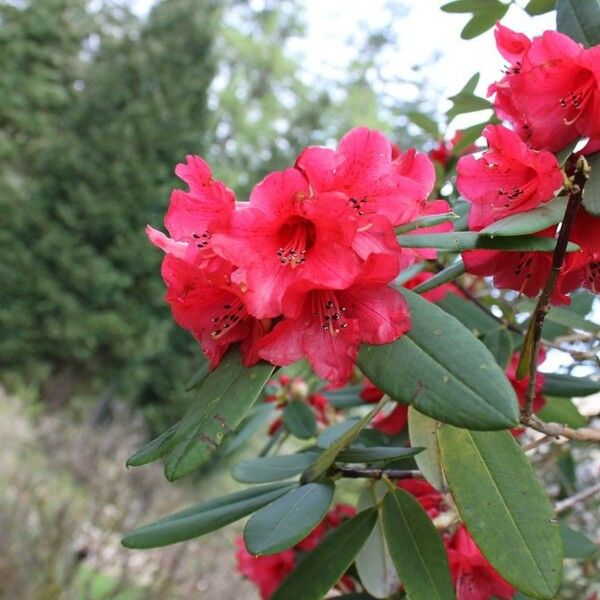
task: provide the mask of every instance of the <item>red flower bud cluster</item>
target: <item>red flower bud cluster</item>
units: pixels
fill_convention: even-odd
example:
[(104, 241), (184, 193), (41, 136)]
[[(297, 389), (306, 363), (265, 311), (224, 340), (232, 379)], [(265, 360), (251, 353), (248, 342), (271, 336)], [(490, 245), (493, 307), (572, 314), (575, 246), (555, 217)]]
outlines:
[[(237, 550), (236, 557), (238, 571), (256, 585), (260, 591), (261, 597), (265, 600), (271, 596), (286, 577), (294, 568), (304, 553), (311, 551), (319, 544), (327, 533), (339, 526), (344, 520), (353, 516), (356, 512), (352, 506), (344, 504), (337, 504), (307, 537), (290, 549), (269, 556), (255, 556), (249, 553), (241, 537), (236, 539)], [(345, 591), (353, 591), (355, 587), (353, 582), (350, 578), (344, 577), (338, 585)]]
[(248, 202), (236, 203), (233, 192), (213, 177), (208, 165), (199, 157), (188, 156), (187, 163), (178, 165), (175, 172), (189, 187), (188, 191), (173, 190), (165, 222), (170, 238), (150, 227), (146, 230), (151, 241), (166, 252), (161, 273), (167, 287), (166, 298), (178, 323), (192, 332), (215, 367), (231, 343), (240, 342), (245, 364), (250, 365), (262, 358), (282, 367), (305, 357), (318, 375), (337, 385), (350, 378), (360, 343), (383, 344), (395, 340), (410, 328), (410, 314), (402, 296), (387, 285), (418, 257), (432, 257), (436, 252), (401, 249), (396, 241), (393, 228), (423, 216), (449, 211), (445, 201), (426, 202), (435, 178), (432, 162), (423, 154), (410, 150), (402, 153), (380, 132), (356, 127), (341, 140), (337, 150), (320, 147), (305, 148), (292, 168), (270, 174), (253, 189)]

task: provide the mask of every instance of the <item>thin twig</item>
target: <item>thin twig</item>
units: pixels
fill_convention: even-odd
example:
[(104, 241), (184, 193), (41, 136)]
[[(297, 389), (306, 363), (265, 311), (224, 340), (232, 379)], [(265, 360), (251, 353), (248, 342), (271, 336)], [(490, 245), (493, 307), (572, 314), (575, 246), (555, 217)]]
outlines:
[(529, 443), (523, 447), (523, 452), (528, 452), (540, 446), (557, 440), (554, 436), (545, 435)]
[(556, 503), (555, 506), (555, 512), (558, 514), (568, 510), (578, 503), (588, 499), (599, 493), (600, 493), (600, 483), (598, 483), (570, 497)]
[(535, 430), (550, 436), (557, 438), (561, 436), (572, 440), (585, 441), (600, 443), (600, 429), (590, 428), (586, 427), (574, 429), (560, 423), (552, 422), (546, 422), (542, 421), (533, 414), (527, 416), (523, 415), (521, 419), (521, 423)]
[(350, 478), (354, 479), (358, 478), (381, 479), (385, 476), (391, 479), (422, 478), (423, 476), (421, 472), (417, 470), (382, 469), (368, 468), (354, 468), (339, 466), (337, 465), (332, 468), (332, 474), (338, 474), (345, 478)]
[[(536, 395), (536, 377), (538, 362), (538, 356), (541, 343), (542, 331), (546, 314), (548, 313), (554, 288), (562, 267), (573, 222), (582, 202), (584, 186), (589, 177), (590, 169), (586, 159), (582, 156), (577, 159), (576, 168), (572, 178), (572, 185), (569, 191), (568, 202), (557, 239), (549, 275), (538, 301), (532, 317), (531, 328), (525, 339), (523, 361), (528, 361), (521, 364), (528, 364), (529, 378), (522, 415), (526, 419), (532, 415), (534, 399)], [(528, 344), (527, 338), (531, 335), (531, 340)]]

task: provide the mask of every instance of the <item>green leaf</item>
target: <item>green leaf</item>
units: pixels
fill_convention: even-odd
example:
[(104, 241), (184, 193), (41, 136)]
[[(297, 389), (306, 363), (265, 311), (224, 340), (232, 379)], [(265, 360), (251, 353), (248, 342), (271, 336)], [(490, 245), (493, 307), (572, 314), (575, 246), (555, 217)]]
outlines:
[(411, 406), (408, 410), (408, 426), (411, 446), (426, 448), (414, 458), (419, 469), (427, 481), (439, 491), (446, 492), (447, 488), (442, 471), (439, 447), (437, 436), (437, 430), (440, 425), (439, 421), (434, 420), (419, 412)]
[(297, 454), (272, 456), (250, 459), (242, 461), (233, 468), (232, 475), (235, 480), (244, 483), (264, 483), (283, 480), (300, 474), (313, 463), (317, 455), (317, 452), (305, 452)]
[(569, 527), (563, 523), (560, 523), (560, 532), (564, 547), (564, 554), (565, 558), (582, 559), (589, 559), (598, 553), (598, 545), (582, 533)]
[(402, 489), (393, 489), (385, 496), (382, 506), (383, 530), (390, 554), (407, 595), (413, 600), (455, 600), (455, 595), (450, 574), (446, 551), (439, 534), (430, 518), (415, 498)]
[[(397, 236), (398, 243), (403, 247), (412, 248), (433, 248), (458, 252), (476, 249), (493, 249), (511, 251), (554, 251), (556, 240), (552, 238), (529, 236), (493, 237), (486, 235), (480, 235), (474, 232), (453, 232), (449, 233), (407, 234)], [(570, 252), (580, 249), (576, 244), (569, 242), (566, 250)]]
[(468, 93), (473, 94), (479, 82), (480, 77), (480, 73), (475, 73), (467, 82), (464, 86), (459, 93)]
[(462, 152), (472, 145), (476, 140), (480, 138), (483, 130), (486, 125), (496, 120), (492, 118), (483, 122), (464, 128), (460, 130), (461, 136), (457, 143), (453, 145), (452, 152), (453, 156), (458, 156), (462, 155)]
[(442, 309), (456, 318), (476, 336), (484, 335), (497, 329), (501, 325), (491, 315), (474, 304), (465, 299), (454, 294), (447, 294), (442, 300), (435, 303)]
[(531, 16), (535, 16), (543, 14), (550, 12), (555, 9), (555, 0), (530, 0), (525, 7), (525, 11)]
[(344, 434), (354, 427), (358, 423), (359, 419), (358, 417), (351, 417), (346, 420), (335, 424), (321, 431), (318, 436), (316, 442), (317, 447), (325, 449), (330, 446)]
[[(371, 411), (336, 438), (317, 458), (313, 464), (304, 472), (301, 478), (301, 482), (305, 483), (316, 480), (326, 473), (335, 460), (338, 454), (352, 443), (362, 430), (371, 420), (383, 406), (388, 399), (384, 397), (380, 401)], [(319, 443), (320, 436), (316, 443)]]
[(578, 410), (569, 398), (559, 398), (545, 395), (546, 404), (538, 413), (538, 417), (547, 422), (557, 422), (573, 428), (585, 427), (587, 423), (586, 419)]
[(359, 513), (354, 517), (344, 522), (329, 535), (313, 550), (304, 559), (284, 581), (271, 597), (271, 600), (322, 600), (327, 593), (349, 568), (358, 552), (369, 536), (375, 524), (377, 517), (377, 510), (369, 509)]
[(583, 397), (600, 392), (600, 381), (596, 381), (586, 377), (577, 377), (565, 374), (547, 373), (544, 376), (544, 383), (542, 393), (549, 395), (569, 398), (574, 397)]
[[(373, 597), (382, 599), (386, 598), (399, 589), (400, 582), (387, 547), (383, 532), (383, 523), (379, 514), (376, 525), (364, 545), (356, 556), (355, 564), (360, 580), (364, 587)], [(388, 491), (384, 483), (380, 482), (368, 483), (359, 496), (357, 510), (361, 511), (379, 504)]]
[(206, 503), (194, 506), (134, 530), (123, 538), (122, 543), (125, 547), (136, 549), (144, 549), (158, 547), (176, 543), (194, 538), (216, 530), (253, 512), (283, 495), (297, 484), (276, 484), (251, 488), (222, 497), (214, 499)]
[(555, 154), (560, 165), (564, 166), (567, 160), (582, 139), (578, 138), (566, 146), (561, 150)]
[(499, 328), (488, 333), (483, 338), (483, 342), (495, 358), (497, 362), (502, 369), (506, 369), (507, 366), (513, 354), (513, 346), (511, 334), (503, 327), (499, 327)]
[(405, 459), (413, 457), (422, 452), (423, 448), (416, 446), (409, 448), (394, 446), (384, 446), (380, 447), (374, 446), (369, 447), (351, 447), (341, 451), (336, 458), (336, 462), (351, 463), (363, 463), (386, 462)]
[(455, 279), (465, 273), (465, 266), (463, 260), (458, 260), (434, 275), (434, 276), (418, 285), (413, 290), (415, 293), (422, 294), (438, 287)]
[(453, 103), (451, 108), (446, 113), (447, 116), (451, 121), (456, 115), (485, 110), (489, 110), (493, 108), (492, 103), (486, 99), (471, 93), (460, 92), (460, 93), (448, 98)]
[(416, 125), (422, 129), (436, 139), (440, 137), (440, 134), (437, 122), (428, 115), (418, 111), (412, 111), (408, 112), (406, 116)]
[(194, 375), (185, 387), (185, 391), (188, 392), (194, 389), (203, 383), (207, 376), (208, 376), (210, 364), (208, 360), (205, 359), (202, 364)]
[(480, 12), (474, 15), (461, 31), (461, 38), (467, 40), (472, 39), (494, 27), (495, 23), (504, 17), (508, 9), (509, 5), (496, 2), (491, 7), (484, 12)]
[[(600, 215), (600, 151), (588, 157), (588, 162), (591, 168), (590, 177), (585, 186), (583, 197), (583, 203), (587, 211), (591, 214), (598, 216)], [(600, 1), (597, 14), (600, 14)]]
[(541, 231), (552, 225), (559, 223), (563, 218), (568, 199), (565, 197), (557, 197), (549, 202), (541, 205), (534, 210), (509, 216), (499, 220), (484, 228), (480, 233), (492, 236), (513, 236), (530, 234)]
[(600, 0), (557, 0), (556, 6), (557, 14), (557, 30), (568, 35), (570, 37), (588, 47), (592, 47), (600, 43)]
[(484, 345), (453, 317), (409, 290), (402, 289), (401, 293), (408, 302), (412, 320), (412, 329), (391, 344), (374, 346), (364, 345), (359, 353), (358, 366), (374, 384), (395, 400), (412, 405), (421, 412), (438, 420), (475, 429), (499, 429), (517, 425), (519, 418), (518, 406), (514, 390), (493, 357)]
[(259, 431), (275, 410), (271, 403), (263, 403), (253, 408), (244, 419), (233, 435), (226, 440), (223, 449), (223, 456), (230, 456), (236, 452), (242, 447)]
[(476, 432), (443, 425), (438, 433), (443, 468), (460, 515), (479, 548), (494, 567), (507, 581), (526, 594), (541, 599), (553, 599), (558, 591), (562, 570), (562, 545), (557, 521), (546, 493), (529, 462), (510, 432)]
[(174, 435), (178, 428), (180, 423), (178, 422), (172, 426), (166, 431), (156, 438), (147, 443), (127, 459), (126, 466), (131, 467), (141, 466), (155, 461), (165, 456), (168, 452), (171, 446)]
[(285, 406), (282, 416), (283, 423), (290, 433), (301, 439), (308, 439), (314, 437), (317, 432), (317, 424), (315, 416), (310, 407), (304, 402), (300, 400), (294, 400)]
[(443, 213), (429, 216), (417, 218), (406, 224), (395, 228), (395, 234), (401, 234), (419, 229), (428, 228), (447, 222), (457, 220), (460, 216), (453, 212)]
[(364, 387), (360, 384), (358, 385), (352, 385), (337, 389), (329, 390), (322, 393), (333, 407), (339, 409), (350, 408), (364, 405), (364, 402), (360, 395)]
[(274, 371), (275, 366), (262, 362), (250, 368), (243, 367), (239, 349), (231, 349), (223, 358), (218, 368), (208, 375), (197, 392), (199, 399), (190, 407), (175, 432), (165, 464), (165, 476), (171, 481), (181, 478), (206, 462), (217, 449), (227, 434), (236, 429), (259, 395), (262, 389)]
[(485, 10), (491, 5), (495, 3), (495, 0), (455, 0), (441, 6), (441, 10), (448, 13), (473, 13)]
[(244, 530), (244, 539), (247, 549), (255, 555), (269, 555), (288, 549), (306, 537), (326, 515), (334, 495), (335, 485), (330, 481), (322, 482), (303, 485), (289, 492), (261, 509), (252, 516), (247, 523)]

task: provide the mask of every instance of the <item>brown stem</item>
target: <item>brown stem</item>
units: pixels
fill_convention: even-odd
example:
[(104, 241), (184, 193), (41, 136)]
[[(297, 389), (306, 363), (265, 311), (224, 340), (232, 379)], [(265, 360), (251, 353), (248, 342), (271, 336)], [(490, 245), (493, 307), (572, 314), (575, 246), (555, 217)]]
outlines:
[(578, 503), (588, 499), (599, 493), (600, 493), (600, 482), (570, 497), (556, 503), (555, 506), (555, 510), (556, 514), (564, 512), (568, 510)]
[[(532, 415), (533, 402), (536, 394), (536, 378), (540, 345), (545, 317), (550, 308), (552, 294), (563, 263), (573, 222), (582, 202), (584, 186), (589, 177), (590, 167), (582, 155), (577, 161), (576, 168), (572, 178), (572, 185), (569, 191), (568, 202), (562, 222), (553, 255), (550, 273), (540, 296), (533, 314), (530, 329), (527, 334), (523, 350), (522, 364), (528, 365), (529, 378), (522, 415), (524, 419)], [(527, 341), (531, 335), (531, 341)], [(518, 375), (520, 370), (519, 364)]]
[(600, 443), (600, 429), (588, 428), (587, 427), (574, 429), (560, 423), (542, 421), (532, 413), (530, 416), (522, 415), (521, 423), (548, 436), (557, 437), (561, 436), (572, 440), (585, 441)]
[(345, 478), (360, 478), (381, 479), (385, 476), (391, 479), (422, 478), (423, 476), (420, 471), (416, 470), (383, 469), (367, 468), (354, 468), (339, 466), (337, 465), (332, 468), (332, 474), (338, 474)]

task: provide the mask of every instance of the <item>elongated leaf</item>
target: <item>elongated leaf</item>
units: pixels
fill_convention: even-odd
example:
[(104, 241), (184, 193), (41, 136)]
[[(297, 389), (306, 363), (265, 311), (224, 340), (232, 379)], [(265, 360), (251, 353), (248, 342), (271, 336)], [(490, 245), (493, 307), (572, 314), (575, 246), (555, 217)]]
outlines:
[(465, 266), (463, 260), (459, 260), (434, 275), (434, 276), (418, 285), (412, 290), (416, 293), (422, 294), (438, 287), (455, 279), (465, 273)]
[(500, 20), (504, 16), (508, 9), (509, 4), (504, 4), (500, 2), (495, 2), (494, 5), (489, 7), (485, 12), (481, 12), (474, 14), (470, 21), (465, 26), (461, 32), (461, 38), (467, 40), (472, 39), (494, 27), (495, 23)]
[(304, 452), (299, 454), (271, 456), (252, 459), (242, 461), (235, 466), (232, 472), (233, 477), (238, 481), (244, 483), (265, 483), (269, 482), (280, 481), (300, 474), (313, 463), (317, 455), (317, 452)]
[(598, 552), (598, 545), (591, 540), (584, 534), (567, 526), (560, 522), (560, 532), (564, 547), (564, 554), (565, 558), (584, 559), (589, 559), (595, 556)]
[(253, 512), (283, 495), (293, 488), (297, 484), (276, 484), (247, 489), (230, 495), (215, 499), (200, 505), (194, 506), (132, 531), (123, 538), (122, 544), (128, 548), (141, 549), (158, 547), (176, 543), (194, 538), (216, 530)]
[(557, 14), (557, 30), (568, 35), (585, 46), (590, 47), (600, 43), (600, 0), (557, 0), (556, 6)]
[(499, 429), (513, 426), (518, 423), (519, 414), (515, 392), (488, 349), (454, 318), (409, 290), (400, 290), (408, 302), (412, 319), (412, 329), (391, 344), (376, 346), (364, 345), (360, 351), (358, 363), (360, 368), (373, 383), (395, 400), (412, 405), (421, 412), (438, 420), (475, 429)]
[(322, 448), (327, 448), (337, 440), (344, 434), (354, 427), (358, 423), (359, 419), (358, 417), (351, 417), (344, 421), (335, 424), (320, 432), (317, 438), (316, 443), (317, 447)]
[(567, 197), (558, 197), (550, 202), (541, 205), (534, 210), (509, 216), (499, 220), (484, 228), (480, 233), (492, 236), (513, 236), (530, 234), (541, 231), (552, 225), (559, 223), (563, 218), (567, 203)]
[[(377, 522), (366, 542), (357, 555), (355, 562), (357, 571), (364, 588), (375, 598), (385, 599), (400, 588), (400, 582), (387, 547), (383, 532), (383, 524), (379, 513)], [(387, 487), (381, 482), (377, 482), (373, 485), (370, 483), (364, 488), (359, 497), (358, 504), (358, 511), (365, 510), (378, 504), (387, 493)]]
[(424, 415), (411, 406), (408, 411), (408, 423), (410, 442), (412, 446), (421, 447), (425, 449), (415, 457), (415, 462), (425, 478), (430, 484), (438, 490), (443, 492), (447, 491), (447, 486), (445, 482), (441, 465), (441, 460), (437, 435), (437, 430), (440, 425), (439, 422)]
[(364, 401), (360, 395), (363, 389), (363, 385), (356, 385), (346, 386), (342, 388), (330, 390), (322, 393), (333, 407), (339, 409), (348, 408), (363, 405)]
[(358, 552), (368, 538), (377, 518), (377, 511), (373, 509), (368, 509), (343, 523), (328, 536), (312, 551), (305, 558), (284, 581), (272, 596), (270, 600), (322, 600), (326, 594), (341, 577), (351, 565)]
[(293, 400), (284, 409), (282, 417), (283, 422), (287, 429), (295, 436), (301, 439), (308, 439), (315, 436), (317, 431), (317, 424), (315, 416), (312, 410), (306, 403), (299, 400)]
[(525, 7), (526, 12), (531, 16), (535, 16), (543, 14), (550, 12), (555, 9), (555, 0), (530, 0)]
[(158, 460), (166, 455), (171, 447), (173, 438), (179, 426), (178, 422), (160, 435), (146, 444), (127, 459), (126, 466), (141, 466)]
[[(598, 216), (600, 215), (600, 152), (588, 157), (588, 162), (591, 168), (590, 178), (586, 184), (584, 191), (583, 203), (587, 211), (592, 214)], [(600, 13), (600, 0), (599, 0), (596, 11), (596, 17), (598, 20)]]
[(492, 118), (477, 124), (464, 128), (460, 130), (461, 136), (452, 149), (452, 155), (456, 157), (461, 156), (464, 151), (481, 137), (482, 131), (487, 124), (497, 122), (493, 117)]
[(202, 384), (208, 375), (210, 365), (209, 361), (205, 359), (202, 364), (186, 386), (185, 391), (189, 392), (197, 387)]
[(428, 115), (415, 110), (407, 112), (407, 116), (412, 122), (435, 138), (439, 138), (440, 134), (437, 122)]
[(490, 0), (455, 0), (441, 6), (441, 10), (448, 13), (471, 13), (478, 12), (485, 9), (490, 4)]
[(471, 93), (460, 92), (460, 93), (449, 98), (453, 103), (452, 107), (446, 113), (447, 117), (451, 120), (457, 115), (491, 109), (492, 106), (491, 102), (484, 98), (475, 95)]
[(552, 600), (558, 591), (562, 570), (562, 547), (558, 525), (546, 493), (536, 477), (535, 472), (511, 434), (507, 432), (476, 432), (442, 425), (438, 433), (443, 469), (461, 517), (484, 555), (501, 575), (519, 590), (535, 598)]
[(249, 441), (261, 428), (270, 417), (274, 411), (274, 406), (270, 403), (265, 403), (256, 406), (249, 412), (233, 435), (227, 438), (223, 448), (223, 456), (229, 456), (235, 453)]
[[(413, 248), (436, 248), (441, 250), (460, 251), (476, 249), (493, 249), (511, 251), (553, 251), (556, 241), (552, 238), (548, 238), (531, 236), (493, 237), (486, 235), (480, 235), (474, 232), (454, 232), (450, 233), (404, 234), (396, 237), (402, 247)], [(566, 250), (570, 252), (580, 249), (576, 244), (569, 242)]]
[(497, 330), (500, 325), (491, 315), (473, 303), (455, 294), (447, 294), (443, 299), (437, 302), (437, 305), (457, 319), (476, 336), (485, 335)]
[(584, 397), (595, 393), (600, 392), (600, 381), (595, 381), (589, 378), (583, 377), (579, 377), (563, 374), (546, 373), (544, 376), (544, 383), (542, 393), (552, 396), (556, 396), (569, 398), (574, 397)]
[(513, 346), (511, 334), (503, 327), (499, 327), (499, 328), (488, 333), (483, 338), (483, 342), (495, 358), (497, 362), (502, 369), (506, 369), (507, 366), (513, 353)]
[(232, 349), (224, 356), (218, 368), (209, 374), (197, 392), (199, 398), (190, 408), (180, 423), (173, 437), (173, 444), (169, 451), (165, 465), (165, 476), (172, 481), (184, 476), (205, 463), (220, 445), (226, 434), (236, 429), (258, 396), (274, 370), (272, 364), (260, 363), (251, 368), (245, 368), (242, 363), (239, 349)]
[(538, 412), (538, 417), (547, 422), (556, 422), (561, 423), (573, 428), (578, 428), (586, 426), (587, 422), (586, 418), (581, 414), (569, 398), (561, 398), (545, 395), (546, 405)]
[(304, 539), (318, 524), (325, 516), (333, 498), (335, 486), (331, 481), (316, 483), (311, 483), (298, 487), (264, 507), (254, 514), (247, 523), (244, 530), (244, 540), (247, 548), (252, 554), (263, 555), (274, 554), (289, 548)]
[(415, 498), (402, 489), (396, 489), (385, 496), (382, 506), (382, 516), (384, 535), (393, 561), (408, 596), (413, 600), (455, 600), (455, 595), (450, 574), (447, 556), (443, 543), (430, 518)]
[(422, 452), (423, 448), (414, 446), (410, 448), (391, 446), (385, 446), (381, 447), (355, 447), (347, 448), (339, 453), (336, 459), (337, 462), (354, 463), (363, 463), (386, 462), (410, 458), (415, 456)]
[(366, 426), (385, 403), (387, 399), (384, 397), (372, 410), (338, 437), (317, 457), (315, 461), (303, 474), (301, 478), (302, 483), (314, 481), (324, 475), (334, 462), (338, 454), (352, 443), (362, 430)]
[(453, 212), (449, 212), (418, 218), (404, 225), (395, 228), (396, 234), (401, 234), (418, 229), (432, 227), (447, 222), (457, 220), (459, 216)]

